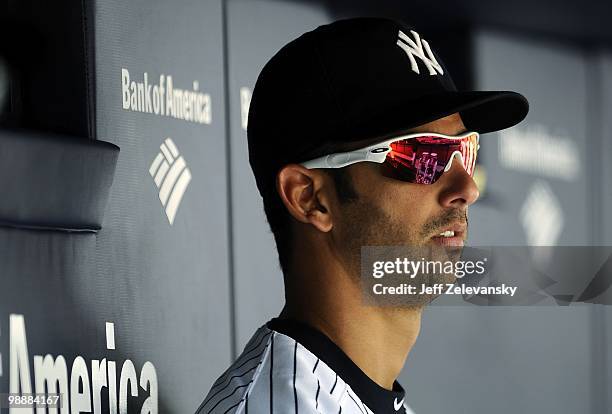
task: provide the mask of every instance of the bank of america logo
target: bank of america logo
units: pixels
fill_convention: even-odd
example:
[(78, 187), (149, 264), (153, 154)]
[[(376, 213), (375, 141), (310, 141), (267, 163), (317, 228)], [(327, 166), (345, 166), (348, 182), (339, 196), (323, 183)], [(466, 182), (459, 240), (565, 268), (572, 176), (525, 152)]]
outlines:
[[(564, 215), (561, 208), (561, 204), (546, 181), (538, 180), (533, 184), (525, 201), (522, 206), (520, 213), (520, 219), (525, 232), (527, 241), (530, 246), (552, 246), (556, 245), (564, 226)], [(533, 261), (541, 265), (547, 266), (551, 263), (552, 257), (552, 249), (544, 249), (532, 248), (531, 251)]]
[(160, 152), (156, 157), (152, 163), (149, 170), (150, 174), (159, 190), (159, 198), (163, 206), (170, 225), (172, 225), (184, 194), (191, 180), (191, 173), (184, 160), (171, 138), (167, 137), (160, 146)]
[(561, 205), (550, 186), (544, 180), (537, 180), (530, 189), (528, 195), (521, 208), (520, 215), (520, 219), (524, 229), (528, 243), (532, 246), (554, 246), (560, 237), (564, 224), (564, 217)]

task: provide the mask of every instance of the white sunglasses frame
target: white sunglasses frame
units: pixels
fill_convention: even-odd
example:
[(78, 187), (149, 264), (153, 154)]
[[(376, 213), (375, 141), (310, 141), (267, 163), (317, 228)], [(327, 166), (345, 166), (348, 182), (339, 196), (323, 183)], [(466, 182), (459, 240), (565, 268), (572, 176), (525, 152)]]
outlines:
[[(472, 131), (456, 136), (452, 136), (441, 134), (424, 132), (395, 137), (353, 151), (333, 153), (304, 162), (299, 164), (309, 169), (320, 168), (341, 168), (359, 162), (371, 162), (382, 163), (385, 161), (387, 154), (391, 149), (390, 144), (396, 141), (422, 137), (434, 137), (447, 139), (460, 140), (472, 135), (476, 135), (477, 145), (477, 151), (480, 147), (479, 141), (480, 133)], [(454, 157), (458, 156), (462, 165), (464, 161), (461, 152), (456, 150), (451, 155), (444, 169), (444, 173), (450, 170)]]

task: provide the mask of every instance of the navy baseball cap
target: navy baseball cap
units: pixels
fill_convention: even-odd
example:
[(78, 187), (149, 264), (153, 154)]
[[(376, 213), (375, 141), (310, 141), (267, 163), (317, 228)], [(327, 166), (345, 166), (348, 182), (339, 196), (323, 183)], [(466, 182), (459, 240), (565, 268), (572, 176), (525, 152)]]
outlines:
[(251, 99), (247, 131), (250, 162), (260, 193), (274, 189), (275, 177), (280, 168), (289, 163), (298, 163), (329, 153), (336, 146), (349, 150), (404, 133), (417, 126), (459, 112), (467, 129), (483, 134), (511, 127), (524, 119), (530, 106), (522, 94), (510, 91), (457, 91), (449, 72), (435, 49), (419, 32), (404, 23), (384, 18), (363, 18), (341, 20), (320, 26), (285, 45), (270, 59), (259, 74)]

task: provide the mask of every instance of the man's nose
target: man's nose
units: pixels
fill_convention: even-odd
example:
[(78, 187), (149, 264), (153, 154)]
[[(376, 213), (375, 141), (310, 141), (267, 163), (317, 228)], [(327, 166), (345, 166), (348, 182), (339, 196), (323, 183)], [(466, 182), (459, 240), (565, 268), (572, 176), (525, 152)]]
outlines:
[(479, 196), (479, 191), (475, 182), (471, 176), (467, 172), (460, 161), (459, 157), (454, 157), (449, 171), (445, 172), (440, 179), (440, 183), (442, 186), (439, 197), (439, 201), (442, 207), (451, 208), (466, 207), (475, 202)]

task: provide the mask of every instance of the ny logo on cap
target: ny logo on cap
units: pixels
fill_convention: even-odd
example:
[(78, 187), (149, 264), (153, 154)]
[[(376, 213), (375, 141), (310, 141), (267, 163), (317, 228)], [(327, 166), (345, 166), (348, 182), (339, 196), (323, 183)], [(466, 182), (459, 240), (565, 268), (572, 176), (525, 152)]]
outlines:
[(444, 73), (442, 68), (435, 58), (426, 39), (421, 39), (418, 33), (412, 30), (410, 30), (415, 39), (414, 42), (410, 37), (400, 30), (398, 36), (397, 45), (401, 47), (406, 52), (411, 64), (411, 68), (415, 73), (420, 74), (420, 72), (416, 61), (414, 57), (418, 57), (427, 67), (430, 75), (434, 75), (438, 74), (443, 75)]

